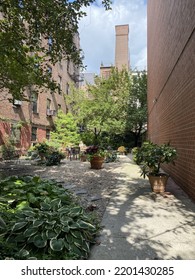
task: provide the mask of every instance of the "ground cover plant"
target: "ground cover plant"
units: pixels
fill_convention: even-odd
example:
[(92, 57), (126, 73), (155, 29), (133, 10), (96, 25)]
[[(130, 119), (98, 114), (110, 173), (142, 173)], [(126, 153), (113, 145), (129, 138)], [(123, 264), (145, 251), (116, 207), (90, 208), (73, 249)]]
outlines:
[(63, 188), (63, 186), (53, 181), (43, 180), (36, 176), (12, 176), (0, 181), (0, 259), (10, 258), (17, 259), (86, 259), (90, 251), (90, 246), (94, 241), (96, 235), (100, 228), (96, 218), (82, 208), (69, 191)]

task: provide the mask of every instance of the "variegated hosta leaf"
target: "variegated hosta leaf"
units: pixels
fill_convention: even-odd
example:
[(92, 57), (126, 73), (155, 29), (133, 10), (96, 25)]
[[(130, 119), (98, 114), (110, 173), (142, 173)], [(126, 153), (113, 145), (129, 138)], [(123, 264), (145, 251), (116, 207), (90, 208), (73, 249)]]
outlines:
[(26, 237), (29, 237), (34, 235), (38, 232), (38, 228), (32, 228), (34, 227), (30, 228), (27, 228), (24, 233), (25, 238)]
[(43, 240), (42, 236), (41, 235), (37, 235), (36, 237), (35, 235), (34, 241), (34, 245), (39, 248), (44, 248), (47, 244), (47, 240)]
[(62, 238), (58, 239), (53, 238), (53, 239), (50, 240), (50, 248), (54, 251), (62, 251), (62, 250), (64, 247), (64, 240)]
[(25, 227), (26, 226), (28, 222), (18, 222), (17, 224), (16, 222), (12, 228), (12, 231), (16, 231), (21, 229)]

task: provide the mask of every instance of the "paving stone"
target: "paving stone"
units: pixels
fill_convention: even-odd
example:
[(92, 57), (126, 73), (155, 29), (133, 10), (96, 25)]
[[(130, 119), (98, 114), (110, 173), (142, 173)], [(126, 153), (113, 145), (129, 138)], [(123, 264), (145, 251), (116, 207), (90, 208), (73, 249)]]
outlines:
[(76, 188), (76, 185), (72, 184), (68, 185), (64, 184), (66, 185), (63, 185), (64, 188), (70, 190)]
[(75, 191), (75, 194), (78, 195), (87, 194), (87, 190), (83, 189)]
[(98, 195), (91, 197), (91, 201), (95, 201), (103, 199), (102, 198), (102, 196)]

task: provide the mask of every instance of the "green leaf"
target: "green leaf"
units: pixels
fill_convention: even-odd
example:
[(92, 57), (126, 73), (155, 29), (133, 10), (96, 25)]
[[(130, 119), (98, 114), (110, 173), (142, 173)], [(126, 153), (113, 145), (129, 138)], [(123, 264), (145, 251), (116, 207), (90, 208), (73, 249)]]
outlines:
[(26, 215), (24, 216), (34, 217), (35, 215), (35, 213), (34, 212), (29, 210), (24, 210), (24, 208), (22, 214)]
[(71, 244), (70, 245), (70, 251), (77, 255), (81, 257), (82, 256), (84, 255), (82, 251), (73, 243)]
[(17, 210), (21, 210), (26, 207), (30, 205), (29, 204), (28, 201), (23, 201), (19, 203), (16, 208)]
[(60, 217), (60, 221), (63, 225), (68, 226), (69, 224), (69, 223), (73, 222), (73, 219), (65, 215), (64, 215)]
[(55, 226), (54, 229), (54, 230), (57, 234), (58, 236), (60, 234), (62, 230), (61, 225), (57, 225), (59, 226)]
[(34, 220), (33, 223), (33, 227), (37, 227), (41, 226), (44, 222), (42, 219), (42, 221), (40, 220)]
[(40, 177), (38, 176), (34, 176), (32, 180), (34, 183), (39, 183), (40, 181)]
[(47, 238), (49, 239), (56, 238), (58, 234), (54, 231), (48, 230), (47, 229), (46, 234)]
[(46, 211), (51, 209), (51, 208), (50, 204), (44, 202), (40, 203), (41, 209), (41, 210), (45, 210), (43, 211), (47, 210)]
[(83, 240), (83, 236), (81, 232), (82, 231), (76, 230), (71, 230), (70, 232), (73, 236), (74, 237), (78, 239)]
[(83, 213), (83, 209), (80, 207), (76, 207), (72, 208), (69, 212), (69, 214), (71, 217), (75, 217)]
[(2, 230), (6, 229), (6, 224), (1, 216), (0, 217), (0, 229), (4, 229)]
[(26, 226), (28, 222), (17, 222), (17, 224), (16, 222), (12, 228), (12, 231), (16, 231), (21, 229), (25, 227)]
[(82, 220), (78, 221), (77, 224), (78, 224), (80, 228), (85, 229), (94, 230), (95, 228), (93, 225)]
[(57, 198), (55, 199), (54, 199), (50, 202), (51, 208), (55, 211), (56, 211), (60, 208), (61, 204), (61, 200)]
[(64, 240), (62, 238), (58, 239), (53, 238), (55, 239), (50, 240), (50, 248), (54, 251), (62, 251), (62, 250), (64, 247)]
[(61, 214), (68, 214), (69, 213), (69, 209), (66, 207), (62, 207), (58, 209), (58, 212)]
[(24, 233), (24, 234), (25, 237), (29, 237), (35, 235), (37, 233), (38, 229), (36, 228), (27, 228)]
[(70, 229), (68, 226), (62, 226), (61, 231), (62, 231), (66, 233), (68, 233)]
[(18, 254), (20, 256), (18, 257), (24, 258), (22, 257), (27, 257), (29, 255), (29, 251), (25, 249), (21, 249), (23, 250), (20, 250)]
[(82, 245), (82, 249), (88, 253), (89, 253), (90, 249), (89, 247), (89, 243), (87, 241), (83, 241)]
[(36, 237), (35, 235), (34, 241), (34, 245), (39, 248), (44, 248), (47, 244), (47, 240), (43, 240), (42, 236), (41, 235), (37, 235)]
[(70, 245), (73, 241), (73, 238), (71, 234), (69, 232), (68, 235), (67, 233), (65, 237), (67, 241)]
[(29, 193), (28, 192), (27, 197), (29, 202), (31, 203), (35, 203), (37, 200), (35, 196), (33, 195), (35, 194)]
[(81, 228), (79, 224), (80, 223), (73, 223), (69, 225), (69, 228), (72, 229), (77, 229)]

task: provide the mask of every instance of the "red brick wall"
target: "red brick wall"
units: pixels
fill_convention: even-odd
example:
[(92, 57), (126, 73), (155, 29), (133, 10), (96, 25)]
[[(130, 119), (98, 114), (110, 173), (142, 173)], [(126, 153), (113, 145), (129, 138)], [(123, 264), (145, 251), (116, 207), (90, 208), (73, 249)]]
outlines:
[[(67, 68), (67, 61), (63, 60), (60, 65), (59, 63), (52, 67), (52, 75), (55, 80), (58, 81), (60, 75), (62, 79), (61, 85), (62, 93), (60, 94), (57, 92), (53, 93), (49, 90), (40, 92), (38, 96), (38, 112), (33, 114), (32, 109), (32, 103), (23, 101), (21, 106), (12, 106), (14, 105), (7, 100), (13, 97), (5, 92), (1, 92), (2, 96), (4, 96), (4, 100), (1, 100), (0, 105), (0, 145), (4, 143), (3, 137), (5, 134), (8, 135), (10, 134), (10, 125), (13, 124), (22, 123), (21, 134), (21, 143), (16, 146), (25, 150), (31, 145), (31, 125), (37, 128), (37, 141), (43, 141), (46, 137), (46, 129), (53, 130), (55, 116), (47, 116), (47, 99), (51, 99), (51, 104), (50, 109), (57, 112), (59, 104), (62, 110), (66, 113), (66, 103), (65, 99), (67, 92), (67, 85), (73, 82), (71, 75), (75, 73), (77, 74), (72, 63)], [(26, 91), (26, 95), (30, 98), (29, 93)]]
[(148, 136), (150, 140), (156, 143), (162, 143), (171, 141), (171, 145), (176, 146), (178, 153), (178, 158), (175, 166), (171, 165), (164, 166), (164, 168), (181, 187), (195, 200), (195, 35), (194, 31), (195, 27), (195, 8), (194, 1), (188, 0), (148, 0)]

